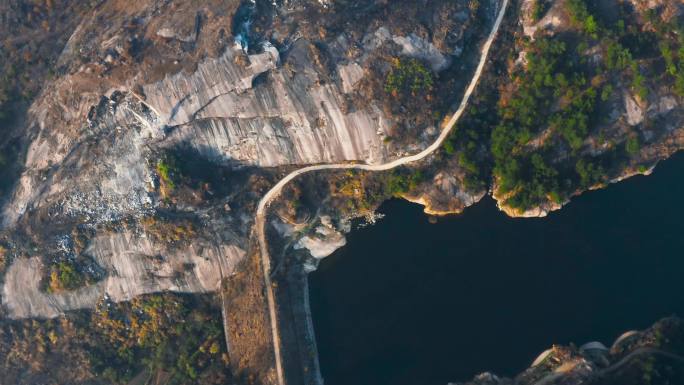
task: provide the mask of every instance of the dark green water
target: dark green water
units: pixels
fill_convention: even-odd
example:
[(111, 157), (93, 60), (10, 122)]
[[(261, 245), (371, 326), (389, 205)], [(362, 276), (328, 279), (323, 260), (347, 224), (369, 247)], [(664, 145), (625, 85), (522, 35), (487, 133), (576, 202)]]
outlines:
[(462, 215), (442, 219), (431, 225), (418, 206), (401, 201), (390, 201), (379, 210), (388, 216), (374, 226), (351, 232), (347, 246), (323, 261), (318, 271), (310, 275), (311, 303), (322, 371), (326, 385), (445, 385), (450, 381), (463, 381), (484, 370), (510, 376), (526, 368), (540, 352), (554, 344), (583, 343), (596, 339), (609, 346), (623, 331), (647, 327), (659, 318), (673, 314), (684, 315), (684, 154), (661, 163), (651, 177), (635, 177), (601, 191), (586, 193), (561, 210), (544, 219), (510, 219), (498, 211), (490, 198), (469, 209)]

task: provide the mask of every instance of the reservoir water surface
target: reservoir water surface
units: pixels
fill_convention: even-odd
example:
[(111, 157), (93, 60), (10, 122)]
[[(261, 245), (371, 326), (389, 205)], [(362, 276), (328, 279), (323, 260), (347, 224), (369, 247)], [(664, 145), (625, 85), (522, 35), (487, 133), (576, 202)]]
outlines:
[(379, 210), (387, 216), (373, 226), (352, 231), (347, 245), (323, 261), (318, 270), (310, 275), (311, 304), (323, 376), (327, 385), (445, 385), (451, 381), (464, 381), (485, 370), (509, 377), (527, 368), (538, 354), (553, 344), (582, 344), (596, 339), (609, 346), (625, 330), (646, 328), (661, 317), (684, 313), (684, 153), (660, 164), (651, 176), (633, 178), (600, 191), (586, 193), (544, 219), (512, 219), (499, 212), (490, 197), (457, 216), (442, 218), (432, 225), (419, 206), (398, 200), (389, 201)]

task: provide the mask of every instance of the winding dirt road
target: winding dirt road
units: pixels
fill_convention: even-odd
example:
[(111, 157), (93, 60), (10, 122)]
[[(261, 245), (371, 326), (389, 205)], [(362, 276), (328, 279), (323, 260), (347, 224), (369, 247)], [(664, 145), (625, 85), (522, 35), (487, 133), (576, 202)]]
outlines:
[(291, 181), (301, 175), (315, 171), (337, 169), (352, 169), (370, 171), (386, 171), (404, 165), (422, 160), (438, 149), (448, 137), (455, 125), (463, 114), (483, 72), (491, 46), (500, 27), (508, 5), (508, 0), (503, 0), (495, 22), (490, 33), (481, 50), (481, 56), (477, 68), (457, 110), (442, 130), (438, 138), (428, 147), (416, 154), (400, 158), (388, 163), (376, 165), (353, 163), (326, 164), (309, 166), (293, 171), (282, 179), (266, 193), (259, 203), (256, 214), (255, 223), (258, 238), (268, 305), (272, 336), (274, 347), (278, 385), (285, 385), (282, 362), (279, 331), (278, 330), (276, 309), (272, 283), (270, 275), (271, 271), (270, 258), (265, 233), (265, 225), (267, 209), (271, 202), (278, 197), (284, 187)]

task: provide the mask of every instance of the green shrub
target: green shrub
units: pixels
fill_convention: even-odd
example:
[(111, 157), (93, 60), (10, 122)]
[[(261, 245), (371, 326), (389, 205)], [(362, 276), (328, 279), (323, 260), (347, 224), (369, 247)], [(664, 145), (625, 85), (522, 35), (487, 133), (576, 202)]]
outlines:
[(447, 155), (453, 155), (455, 152), (455, 148), (453, 142), (449, 139), (447, 139), (444, 143), (444, 149)]
[(595, 17), (589, 11), (584, 1), (582, 0), (568, 0), (566, 4), (570, 17), (572, 23), (578, 27), (583, 31), (595, 39), (598, 38), (598, 34), (600, 30), (600, 27)]
[(632, 56), (629, 50), (623, 47), (619, 42), (615, 41), (610, 41), (607, 46), (605, 58), (605, 65), (608, 70), (622, 70), (629, 67), (633, 61)]
[(417, 170), (411, 173), (395, 171), (389, 175), (387, 183), (387, 190), (390, 195), (395, 196), (399, 196), (417, 188), (418, 184), (424, 180), (424, 176), (420, 170)]
[(168, 162), (167, 160), (160, 160), (157, 162), (156, 169), (158, 174), (162, 181), (171, 189), (175, 188), (174, 175), (175, 168), (173, 164)]
[(613, 94), (613, 86), (609, 84), (605, 86), (604, 86), (601, 93), (601, 100), (605, 102), (606, 101), (608, 101)]
[(587, 188), (592, 186), (600, 182), (604, 179), (605, 173), (602, 167), (586, 159), (580, 159), (576, 162), (575, 169), (577, 173), (580, 178), (580, 188)]
[(632, 86), (633, 89), (642, 100), (646, 99), (648, 95), (648, 90), (645, 84), (646, 80), (644, 76), (641, 72), (639, 66), (636, 62), (632, 62), (632, 73), (633, 77)]
[(432, 90), (433, 82), (432, 72), (425, 67), (418, 59), (396, 58), (393, 62), (392, 68), (388, 74), (385, 83), (385, 91), (394, 96), (404, 96), (407, 94), (414, 96), (418, 94)]
[(90, 356), (91, 364), (100, 375), (114, 382), (127, 382), (136, 373), (145, 367), (151, 372), (162, 370), (168, 373), (172, 379), (169, 383), (186, 384), (196, 383), (203, 371), (214, 365), (224, 366), (219, 360), (222, 350), (221, 343), (223, 336), (221, 325), (216, 317), (217, 309), (208, 308), (208, 301), (199, 306), (191, 297), (168, 294), (155, 294), (137, 298), (128, 303), (101, 303), (95, 311), (90, 321), (90, 330), (99, 341), (93, 348)]
[(85, 277), (77, 269), (75, 265), (69, 262), (63, 261), (56, 264), (52, 265), (49, 278), (48, 291), (51, 292), (58, 292), (64, 290), (74, 290), (80, 287), (86, 283)]
[(638, 154), (641, 148), (640, 143), (638, 137), (636, 135), (629, 137), (626, 142), (625, 147), (626, 152), (630, 155), (634, 155)]
[(675, 81), (675, 83), (674, 90), (677, 95), (681, 97), (684, 96), (684, 71), (679, 73), (678, 74)]
[(532, 21), (537, 22), (542, 19), (546, 11), (546, 1), (544, 0), (534, 0), (534, 2), (532, 6), (532, 13), (531, 15)]

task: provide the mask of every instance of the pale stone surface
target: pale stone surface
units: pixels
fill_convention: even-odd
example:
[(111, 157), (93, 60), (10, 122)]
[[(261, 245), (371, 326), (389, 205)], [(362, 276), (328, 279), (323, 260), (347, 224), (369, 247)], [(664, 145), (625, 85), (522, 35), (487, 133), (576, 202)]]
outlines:
[(625, 115), (628, 125), (635, 126), (643, 122), (644, 118), (644, 112), (643, 110), (636, 101), (633, 96), (625, 93), (624, 99), (626, 115)]
[[(342, 87), (334, 83), (321, 84), (307, 54), (306, 45), (292, 47), (291, 60), (303, 69), (293, 77), (277, 66), (280, 57), (274, 47), (266, 47), (265, 52), (247, 57), (239, 50), (229, 49), (221, 57), (201, 63), (194, 74), (179, 73), (142, 87), (142, 96), (127, 90), (112, 90), (108, 100), (82, 94), (77, 104), (60, 105), (59, 109), (67, 121), (80, 121), (84, 128), (76, 135), (53, 129), (51, 117), (46, 111), (53, 111), (57, 107), (47, 99), (50, 91), (33, 106), (30, 115), (39, 131), (28, 150), (26, 169), (9, 203), (3, 209), (3, 226), (11, 226), (30, 209), (58, 206), (57, 211), (72, 215), (84, 215), (102, 221), (112, 221), (127, 215), (139, 215), (155, 207), (149, 196), (153, 177), (148, 158), (156, 150), (187, 143), (201, 154), (216, 160), (266, 167), (357, 160), (373, 163), (383, 162), (388, 156), (383, 140), (391, 124), (377, 106), (369, 105), (366, 109), (347, 112)], [(68, 76), (53, 85), (55, 93), (65, 87), (74, 77)], [(254, 80), (258, 75), (269, 76), (257, 85)], [(349, 78), (358, 81), (358, 73)]]
[(39, 287), (44, 267), (39, 257), (22, 258), (15, 261), (7, 271), (2, 290), (2, 303), (10, 318), (42, 317), (47, 318), (55, 317), (69, 310), (91, 308), (106, 295), (110, 299), (116, 302), (126, 301), (143, 294), (164, 291), (187, 292), (211, 292), (218, 289), (221, 279), (230, 275), (239, 261), (244, 257), (245, 251), (233, 245), (191, 245), (183, 249), (165, 251), (162, 246), (147, 239), (128, 233), (98, 236), (86, 251), (107, 273), (107, 277), (97, 283), (76, 290), (59, 293), (50, 293), (42, 292)]
[(470, 192), (465, 189), (461, 180), (458, 176), (451, 172), (442, 171), (437, 173), (429, 184), (413, 196), (405, 194), (404, 198), (412, 202), (425, 206), (424, 213), (439, 216), (460, 213), (466, 208), (480, 201), (487, 193), (485, 189), (475, 192)]
[(428, 62), (433, 71), (438, 72), (448, 67), (451, 63), (450, 59), (446, 57), (431, 43), (414, 34), (411, 34), (407, 36), (393, 36), (393, 41), (402, 47), (402, 54), (408, 56), (422, 59)]
[[(149, 151), (146, 142), (162, 135), (161, 129), (153, 117), (143, 111), (143, 105), (134, 98), (128, 96), (116, 104), (107, 98), (102, 104), (102, 115), (88, 125), (88, 130), (94, 135), (102, 132), (97, 143), (76, 143), (65, 157), (54, 157), (55, 147), (72, 146), (69, 139), (62, 136), (64, 142), (55, 141), (60, 135), (40, 136), (30, 145), (27, 171), (22, 175), (13, 197), (3, 210), (4, 225), (9, 226), (31, 209), (52, 207), (51, 215), (65, 214), (73, 216), (84, 216), (100, 223), (115, 220), (125, 215), (140, 215), (152, 208), (152, 202), (148, 192), (151, 188), (152, 175), (146, 159)], [(41, 158), (48, 158), (53, 165), (48, 172), (41, 167)]]
[[(334, 83), (321, 84), (316, 73), (309, 70), (298, 72), (291, 77), (282, 69), (269, 70), (268, 80), (249, 89), (226, 90), (209, 98), (201, 98), (207, 102), (192, 114), (180, 111), (187, 105), (200, 106), (194, 99), (181, 103), (178, 92), (176, 102), (164, 102), (166, 112), (171, 104), (182, 104), (171, 120), (176, 123), (186, 121), (188, 116), (193, 115), (194, 121), (178, 126), (167, 140), (169, 144), (188, 143), (203, 154), (216, 159), (266, 167), (272, 167), (288, 164), (301, 164), (337, 162), (347, 160), (361, 160), (371, 163), (378, 163), (386, 159), (387, 155), (382, 139), (389, 129), (390, 123), (378, 107), (370, 104), (367, 109), (348, 112), (344, 110), (343, 90)], [(292, 61), (310, 67), (305, 45), (295, 45), (289, 54)]]
[[(406, 31), (395, 37), (384, 27), (370, 33), (360, 45), (354, 32), (343, 32), (330, 46), (332, 61), (324, 64), (312, 49), (313, 43), (302, 38), (288, 45), (286, 63), (282, 63), (279, 51), (266, 43), (256, 54), (248, 55), (240, 48), (230, 48), (230, 37), (211, 54), (165, 56), (158, 60), (130, 60), (137, 50), (124, 47), (131, 37), (119, 24), (104, 25), (93, 34), (93, 18), (74, 31), (58, 61), (64, 70), (46, 84), (27, 115), (27, 137), (30, 141), (23, 174), (2, 212), (2, 227), (23, 227), (38, 236), (52, 237), (51, 232), (66, 234), (81, 224), (91, 230), (92, 242), (85, 252), (107, 271), (107, 277), (99, 283), (69, 293), (49, 294), (39, 291), (39, 281), (43, 268), (35, 250), (12, 262), (4, 281), (2, 302), (11, 317), (52, 317), (67, 310), (92, 307), (104, 294), (119, 302), (146, 293), (165, 290), (194, 292), (215, 291), (220, 277), (229, 273), (244, 253), (234, 244), (243, 245), (246, 237), (239, 226), (250, 228), (253, 219), (248, 210), (232, 214), (237, 220), (212, 217), (213, 224), (227, 234), (217, 241), (228, 245), (193, 245), (176, 250), (132, 232), (111, 235), (108, 231), (124, 231), (115, 224), (134, 223), (142, 217), (155, 216), (160, 206), (155, 162), (166, 149), (187, 145), (206, 157), (227, 164), (268, 167), (333, 163), (384, 164), (402, 154), (423, 151), (431, 136), (416, 136), (416, 142), (390, 153), (383, 140), (394, 124), (376, 102), (352, 103), (355, 90), (369, 73), (375, 49), (382, 49), (381, 55), (405, 55), (426, 60), (436, 71), (444, 68), (450, 60), (430, 42)], [(174, 40), (197, 43), (200, 27), (216, 22), (208, 12), (198, 16), (156, 19), (158, 11), (150, 11), (139, 18), (149, 28), (144, 37), (155, 43), (179, 45)], [(323, 257), (344, 244), (344, 228), (337, 229), (323, 220), (314, 235), (302, 241), (316, 257)], [(210, 214), (179, 205), (179, 211), (205, 219)], [(121, 10), (120, 22), (131, 19), (135, 12), (127, 7)], [(131, 8), (144, 9), (154, 2), (131, 4)], [(218, 206), (230, 208), (232, 196)], [(40, 255), (48, 261), (49, 252)]]
[(562, 2), (553, 2), (551, 7), (541, 19), (536, 22), (532, 21), (532, 10), (537, 0), (523, 0), (520, 6), (521, 10), (523, 29), (525, 36), (533, 38), (534, 34), (541, 29), (546, 29), (554, 31), (558, 31), (563, 25), (563, 17), (564, 13), (563, 9)]
[(657, 104), (656, 103), (658, 113), (662, 114), (670, 111), (678, 107), (680, 105), (679, 104), (676, 98), (672, 96), (665, 96), (661, 97)]
[(352, 93), (357, 83), (362, 79), (364, 75), (364, 71), (362, 67), (356, 62), (352, 62), (344, 65), (339, 65), (337, 69), (341, 79), (342, 85), (342, 91), (346, 94)]
[(366, 51), (372, 51), (377, 49), (388, 42), (392, 42), (400, 46), (402, 55), (427, 61), (430, 65), (433, 71), (438, 72), (448, 67), (451, 63), (451, 59), (443, 53), (430, 42), (412, 33), (406, 36), (396, 35), (392, 35), (388, 29), (384, 27), (380, 27), (374, 33), (370, 33), (365, 36), (363, 40), (363, 45)]
[(295, 249), (307, 249), (314, 258), (321, 259), (326, 257), (333, 253), (333, 252), (346, 244), (346, 238), (341, 232), (337, 231), (331, 221), (331, 218), (327, 216), (320, 217), (321, 223), (318, 227), (317, 225), (315, 232), (301, 238), (294, 246)]
[(170, 126), (188, 123), (194, 119), (196, 113), (216, 98), (222, 95), (230, 93), (240, 94), (247, 90), (252, 88), (252, 81), (256, 76), (276, 67), (279, 57), (277, 50), (271, 48), (260, 54), (250, 55), (247, 64), (236, 64), (236, 57), (241, 54), (241, 50), (227, 49), (224, 55), (216, 59), (209, 59), (199, 65), (196, 72), (189, 76), (183, 72), (167, 77), (159, 82), (144, 86), (143, 91), (146, 98), (146, 102), (158, 116), (162, 124)]

